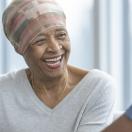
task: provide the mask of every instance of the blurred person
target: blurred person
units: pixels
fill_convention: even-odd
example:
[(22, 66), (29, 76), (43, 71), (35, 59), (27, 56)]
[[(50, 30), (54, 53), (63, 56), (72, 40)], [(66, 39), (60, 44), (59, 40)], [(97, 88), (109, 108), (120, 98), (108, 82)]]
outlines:
[(4, 75), (1, 75), (0, 80), (0, 132), (98, 132), (110, 123), (111, 123), (112, 119), (114, 99), (112, 90), (114, 86), (112, 77), (105, 72), (95, 69), (85, 70), (68, 64), (68, 60), (70, 52), (70, 41), (66, 26), (66, 17), (62, 8), (53, 0), (14, 0), (5, 10), (2, 19), (5, 34), (17, 53), (23, 57), (28, 67), (17, 71), (13, 71)]
[(122, 113), (122, 116), (121, 116), (109, 126), (104, 130), (101, 132), (132, 132), (132, 104), (126, 111), (123, 115)]

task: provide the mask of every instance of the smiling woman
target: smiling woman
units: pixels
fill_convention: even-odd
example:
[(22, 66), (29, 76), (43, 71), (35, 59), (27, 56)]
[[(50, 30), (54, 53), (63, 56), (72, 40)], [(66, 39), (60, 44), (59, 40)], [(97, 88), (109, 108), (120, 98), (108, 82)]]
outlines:
[(6, 74), (0, 77), (0, 131), (5, 132), (44, 132), (42, 131), (51, 132), (99, 132), (112, 121), (113, 105), (114, 102), (112, 90), (114, 86), (112, 77), (106, 73), (103, 72), (96, 69), (86, 70), (75, 67), (68, 64), (68, 60), (71, 48), (70, 39), (66, 27), (66, 17), (62, 8), (53, 0), (14, 0), (6, 9), (3, 14), (3, 26), (5, 34), (15, 49), (17, 53), (23, 57), (29, 68)]

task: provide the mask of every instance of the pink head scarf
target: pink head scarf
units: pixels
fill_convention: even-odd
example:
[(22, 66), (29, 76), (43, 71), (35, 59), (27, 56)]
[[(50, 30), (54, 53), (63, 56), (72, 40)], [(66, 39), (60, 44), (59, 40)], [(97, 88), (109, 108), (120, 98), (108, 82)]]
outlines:
[(41, 32), (43, 32), (52, 29), (56, 27), (65, 27), (66, 20), (65, 15), (61, 7), (53, 0), (17, 0), (13, 2), (12, 2), (6, 10), (4, 11), (3, 16), (3, 25), (5, 33), (7, 37), (18, 53), (23, 54), (26, 50), (30, 44), (31, 41)]

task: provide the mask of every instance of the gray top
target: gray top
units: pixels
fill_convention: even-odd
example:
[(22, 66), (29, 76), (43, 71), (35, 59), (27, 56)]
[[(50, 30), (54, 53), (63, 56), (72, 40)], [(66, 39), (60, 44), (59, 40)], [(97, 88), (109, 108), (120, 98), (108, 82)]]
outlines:
[(107, 74), (101, 71), (95, 69), (90, 71), (75, 87), (57, 106), (52, 109), (47, 106), (37, 97), (32, 88), (28, 80), (24, 69), (4, 75), (0, 76), (0, 132), (99, 132), (107, 125), (111, 122), (113, 118), (112, 114), (114, 101), (113, 100), (113, 94), (112, 90), (113, 86), (113, 81), (111, 77)]

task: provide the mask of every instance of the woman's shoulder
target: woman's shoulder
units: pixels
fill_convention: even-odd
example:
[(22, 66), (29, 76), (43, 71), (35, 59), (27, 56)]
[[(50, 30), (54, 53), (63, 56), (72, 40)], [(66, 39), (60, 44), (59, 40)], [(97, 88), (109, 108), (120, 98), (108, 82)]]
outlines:
[(109, 73), (101, 70), (99, 69), (91, 69), (89, 73), (91, 73), (92, 74), (94, 78), (98, 79), (109, 80), (113, 80), (113, 76)]
[(3, 81), (7, 79), (8, 81), (8, 79), (12, 79), (16, 77), (17, 76), (19, 76), (17, 75), (21, 73), (25, 70), (23, 69), (19, 70), (16, 70), (2, 74), (0, 74), (0, 81)]
[(83, 69), (82, 68), (71, 65), (68, 65), (68, 67), (69, 71), (77, 76), (81, 76), (84, 77), (87, 73), (88, 75), (89, 70)]
[(68, 65), (68, 70), (71, 76), (72, 76), (72, 80), (75, 80), (76, 83), (74, 84), (76, 84), (82, 80), (88, 73), (90, 71), (83, 69), (82, 69), (78, 67), (76, 67), (72, 65)]
[(102, 79), (100, 78), (105, 79), (112, 79), (113, 78), (112, 75), (111, 75), (107, 72), (103, 71), (99, 69), (93, 69), (95, 68), (91, 69), (86, 69), (78, 67), (71, 65), (67, 66), (69, 67), (70, 71), (72, 71), (72, 73), (73, 73), (78, 76), (79, 76), (79, 75), (83, 77), (87, 75), (87, 76), (91, 75), (95, 78), (99, 78)]
[(113, 90), (115, 86), (115, 80), (113, 76), (106, 72), (99, 69), (92, 69), (88, 72), (90, 73), (88, 74), (85, 82), (87, 82), (89, 86), (93, 87), (94, 85), (94, 90), (95, 88), (97, 92), (98, 90), (97, 94), (99, 91), (101, 94), (101, 90), (103, 92), (113, 93)]
[(98, 83), (96, 82), (104, 84), (110, 83), (113, 83), (114, 81), (114, 80), (113, 76), (106, 72), (98, 69), (87, 69), (89, 70), (85, 69), (84, 69), (73, 66), (70, 65), (69, 68), (72, 72), (75, 77), (80, 79), (80, 81), (86, 79), (84, 80), (88, 82), (91, 81), (93, 83)]
[(0, 75), (0, 88), (9, 87), (10, 87), (14, 84), (19, 81), (21, 77), (25, 74), (25, 70), (23, 69), (19, 70), (17, 70), (3, 74)]

